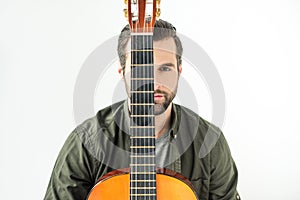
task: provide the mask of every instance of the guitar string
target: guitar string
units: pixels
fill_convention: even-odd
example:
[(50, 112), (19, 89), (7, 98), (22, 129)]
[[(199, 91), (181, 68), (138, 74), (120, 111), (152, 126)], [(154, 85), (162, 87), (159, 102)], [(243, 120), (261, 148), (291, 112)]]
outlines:
[[(151, 91), (153, 91), (153, 93), (151, 93), (151, 102), (154, 103), (154, 68), (153, 51), (153, 36), (150, 36), (150, 46), (151, 52), (149, 52), (150, 62), (151, 62), (151, 66), (149, 74), (150, 74), (152, 79), (150, 82), (149, 86)], [(150, 107), (150, 114), (152, 117), (150, 121), (153, 126), (155, 125), (154, 109), (154, 107), (152, 104)], [(151, 132), (147, 135), (152, 136), (151, 140), (150, 138), (151, 144), (151, 146), (156, 146), (155, 144), (155, 140), (153, 137), (156, 134), (153, 134), (153, 130), (155, 133), (155, 129), (152, 128), (148, 130)], [(155, 160), (155, 157), (150, 157), (151, 162), (152, 160), (151, 164), (153, 164), (152, 168), (153, 172), (156, 172)], [(150, 175), (151, 177), (152, 175), (152, 180), (156, 180), (156, 175), (155, 173)], [(155, 156), (156, 147), (152, 151), (152, 155)], [(156, 189), (154, 191), (156, 194)]]
[[(138, 40), (138, 36), (135, 36), (135, 51), (137, 48), (138, 50), (138, 45), (139, 41)], [(137, 81), (133, 81), (135, 82), (134, 90), (138, 90), (138, 88), (139, 86)], [(135, 76), (133, 77), (138, 77), (138, 67), (135, 67)], [(135, 63), (139, 63), (139, 59), (137, 55), (135, 55)], [(137, 94), (136, 94), (138, 98), (137, 99), (138, 103), (140, 101), (138, 92)], [(137, 139), (138, 143), (137, 146), (141, 146), (139, 139), (138, 141)], [(134, 166), (135, 170), (138, 171), (139, 171), (137, 166)], [(138, 173), (134, 176), (136, 176), (135, 179), (138, 179)], [(135, 188), (135, 193), (139, 193), (137, 188), (136, 190)], [(134, 111), (138, 113), (135, 114), (139, 114), (137, 109), (135, 108), (136, 110)], [(135, 119), (135, 123), (138, 123), (138, 121), (139, 120)], [(136, 128), (136, 135), (138, 135), (138, 132)], [(136, 199), (139, 199), (138, 196), (139, 195), (136, 195)], [(139, 149), (137, 148), (136, 150), (138, 154)], [(135, 54), (137, 54), (136, 51), (135, 52)], [(137, 162), (135, 163), (138, 163), (138, 159)], [(137, 125), (139, 124), (134, 124)]]
[[(133, 48), (137, 48), (135, 46), (136, 43), (135, 38), (136, 40), (135, 36), (133, 36), (134, 38), (133, 43), (134, 41), (133, 46), (134, 44)], [(134, 84), (132, 88), (133, 89), (135, 89), (136, 85), (135, 87), (135, 81), (133, 81), (133, 85)], [(133, 63), (136, 63), (136, 60), (133, 54), (132, 56), (134, 60)], [(135, 69), (133, 66), (133, 73), (134, 75), (132, 76), (135, 76)], [(133, 142), (133, 145), (137, 145), (135, 144), (134, 143), (135, 142), (134, 139), (132, 139)], [(136, 133), (136, 129), (133, 130), (134, 134), (136, 134), (135, 131)], [(132, 117), (133, 126), (135, 122), (134, 121)], [(135, 174), (133, 174), (134, 179), (136, 179)], [(134, 193), (136, 193), (136, 188), (134, 188)], [(135, 170), (133, 166), (132, 165), (132, 169)], [(136, 198), (135, 194), (133, 197), (136, 199)], [(131, 111), (134, 112), (134, 110)], [(132, 108), (133, 110), (133, 107)]]
[[(135, 50), (136, 48), (136, 38), (133, 34), (132, 39), (132, 49)], [(132, 80), (131, 82), (131, 84), (132, 82), (131, 91), (135, 90), (136, 86), (136, 82)], [(134, 57), (134, 52), (131, 57), (132, 57), (132, 63), (137, 63), (137, 59), (135, 55)], [(131, 72), (133, 77), (135, 77), (136, 71), (135, 67), (132, 66), (132, 70)], [(136, 192), (136, 182), (133, 182), (134, 184), (133, 194), (137, 193)], [(136, 109), (135, 111), (134, 106), (131, 106), (132, 111), (132, 114), (136, 114)], [(132, 136), (135, 136), (136, 134), (137, 129), (133, 129), (132, 134)], [(136, 142), (134, 138), (132, 138), (132, 145), (139, 145), (134, 142)], [(132, 122), (132, 126), (135, 126), (135, 122), (133, 116), (131, 120)], [(135, 96), (132, 95), (137, 95), (132, 93), (131, 92), (132, 97), (131, 100), (133, 101), (135, 100)], [(134, 178), (135, 181), (136, 179), (136, 173), (133, 173), (132, 175)], [(138, 158), (134, 157), (134, 164), (137, 163), (137, 159)], [(132, 153), (134, 156), (135, 152), (135, 149), (132, 149)], [(132, 170), (135, 172), (136, 170), (134, 166), (132, 166)], [(137, 199), (137, 197), (135, 195), (131, 196), (135, 199)]]
[[(143, 35), (142, 38), (143, 42), (141, 43), (144, 44), (143, 49), (146, 49), (147, 47), (146, 38), (147, 37)], [(146, 59), (146, 53), (142, 53), (143, 57), (143, 63), (149, 64), (148, 63)], [(143, 69), (143, 77), (146, 77), (146, 73), (145, 72), (147, 68), (146, 65)], [(148, 191), (147, 189), (143, 189), (143, 193), (146, 194), (146, 199), (148, 199), (147, 193), (148, 195)], [(147, 131), (145, 127), (143, 130), (143, 136), (145, 136)], [(145, 118), (143, 118), (143, 123), (145, 126), (146, 121), (149, 117)], [(148, 90), (147, 85), (146, 83), (144, 87), (146, 91)], [(143, 155), (146, 155), (146, 149), (143, 150)], [(143, 113), (146, 113), (146, 109), (144, 108), (146, 108), (144, 105)], [(146, 99), (146, 94), (143, 94), (143, 99)], [(144, 180), (146, 180), (146, 176), (149, 176), (146, 174), (145, 173)], [(145, 146), (146, 144), (149, 145), (146, 142), (147, 138), (145, 141), (144, 139)], [(148, 172), (148, 170), (145, 170), (146, 167), (143, 168), (145, 169), (143, 170)], [(148, 101), (148, 98), (147, 99)], [(149, 149), (148, 150), (149, 152)]]
[[(150, 55), (150, 59), (152, 64), (151, 72), (151, 76), (153, 79), (151, 82), (151, 90), (153, 91), (152, 98), (152, 103), (154, 103), (154, 69), (155, 70), (153, 54), (153, 36), (149, 36), (151, 37), (151, 47), (150, 47), (152, 51), (151, 51)], [(153, 153), (152, 153), (155, 157), (153, 157), (149, 158), (153, 161), (151, 163), (155, 164), (154, 165), (152, 168), (153, 171), (156, 172), (156, 159), (155, 152), (156, 154), (156, 148), (154, 148)], [(151, 123), (154, 125), (155, 125), (154, 108), (154, 105), (151, 105), (151, 115), (153, 116), (152, 119)], [(153, 137), (151, 140), (151, 145), (156, 147), (155, 140)], [(151, 129), (151, 136), (155, 136), (155, 129)], [(156, 179), (156, 173), (154, 173), (154, 174), (150, 176), (152, 176), (152, 180), (153, 180), (157, 180)], [(155, 193), (156, 195), (156, 186), (154, 191)], [(155, 185), (156, 183), (156, 181), (155, 181)], [(154, 130), (154, 134), (153, 132)], [(156, 196), (155, 197), (156, 199)]]
[[(147, 36), (143, 36), (143, 44), (145, 44), (144, 49), (148, 49)], [(143, 64), (144, 62), (145, 61), (147, 65), (149, 65), (149, 63), (147, 59), (147, 52), (146, 52), (142, 54), (144, 58), (143, 59)], [(144, 68), (143, 73), (143, 77), (146, 77), (148, 66), (147, 67)], [(144, 193), (146, 193), (146, 197), (148, 200), (148, 189), (144, 189)], [(148, 86), (148, 84), (146, 84), (146, 80), (143, 84), (145, 84), (146, 87), (145, 88), (146, 91), (149, 91)], [(147, 152), (146, 152), (146, 148), (143, 153), (145, 156), (146, 154), (148, 155), (150, 149), (147, 150)], [(146, 101), (150, 100), (148, 99), (149, 94), (144, 94), (144, 99), (148, 98)], [(146, 124), (149, 119), (149, 115), (147, 118), (144, 118), (144, 123)], [(147, 107), (148, 106), (144, 106), (144, 111), (146, 114)], [(144, 135), (146, 135), (147, 131), (146, 127), (143, 131), (144, 131)], [(147, 145), (149, 145), (147, 140), (148, 138), (143, 142)], [(150, 172), (149, 171), (147, 167), (149, 166), (145, 167), (147, 170), (144, 169), (144, 171)], [(144, 179), (145, 181), (146, 177), (149, 179), (149, 175), (147, 174)], [(149, 164), (148, 159), (146, 156), (146, 163)]]
[[(148, 36), (146, 37), (147, 41), (147, 50), (150, 49), (150, 43), (151, 41), (149, 40), (150, 36)], [(148, 143), (150, 139), (150, 144), (152, 147), (152, 142), (149, 136), (151, 135), (149, 133), (150, 129), (147, 129)], [(149, 52), (148, 51), (146, 52), (147, 58), (147, 63), (152, 64), (152, 63), (148, 56)], [(149, 69), (152, 69), (152, 65), (151, 67), (148, 67), (147, 70), (148, 76), (146, 77), (151, 77), (151, 74), (148, 72), (152, 71)], [(147, 81), (147, 90), (150, 91), (151, 91), (151, 86), (150, 88), (151, 83), (150, 82), (148, 83)], [(151, 110), (149, 106), (147, 108), (148, 113), (151, 115)], [(151, 164), (150, 159), (151, 158), (147, 157), (147, 162)], [(151, 123), (152, 117), (149, 117), (148, 122), (149, 123)], [(150, 154), (148, 151), (148, 155), (151, 155), (153, 150), (152, 148), (150, 151)], [(149, 189), (147, 190), (148, 194), (152, 193), (151, 192), (151, 189)], [(148, 96), (152, 101), (152, 95), (150, 94)], [(151, 166), (148, 166), (149, 170), (147, 171), (151, 172)], [(148, 174), (148, 178), (153, 175), (150, 174), (149, 176)], [(148, 98), (147, 102), (151, 101)], [(151, 195), (149, 195), (149, 199), (151, 199), (150, 196)], [(152, 178), (151, 179), (152, 181)]]
[[(150, 123), (152, 123), (152, 115), (151, 110), (149, 106), (147, 106), (147, 111), (151, 116), (150, 118), (149, 116), (148, 123), (151, 125)], [(147, 50), (150, 49), (151, 44), (151, 40), (148, 39), (152, 36), (146, 36), (147, 43), (146, 41), (147, 46)], [(146, 54), (147, 60), (147, 64), (148, 62), (150, 66), (151, 65), (153, 64), (149, 57), (150, 52), (147, 51)], [(148, 145), (152, 145), (152, 139), (149, 138), (150, 134), (149, 133), (150, 129), (147, 129)], [(151, 72), (152, 66), (147, 68), (147, 77), (151, 77), (151, 74), (150, 75), (149, 71)], [(147, 82), (147, 89), (148, 91), (152, 91), (151, 88), (151, 83), (149, 82)], [(150, 161), (151, 158), (147, 157), (147, 163), (149, 164), (153, 164)], [(152, 93), (147, 96), (149, 99), (149, 95), (152, 101)], [(148, 194), (150, 194), (151, 190), (152, 189), (149, 189), (147, 190)], [(153, 149), (150, 150), (151, 153), (148, 152), (148, 155), (151, 155)], [(147, 102), (151, 101), (148, 99), (147, 98)], [(151, 169), (151, 166), (148, 166), (149, 169)], [(153, 175), (149, 174), (148, 177)], [(149, 199), (151, 199), (150, 196), (151, 195), (149, 195)], [(151, 172), (151, 170), (147, 170), (150, 172)], [(149, 140), (150, 140), (150, 144), (149, 144)], [(153, 180), (152, 177), (151, 180)]]
[[(134, 38), (136, 41), (134, 41), (134, 49), (138, 48), (137, 47), (136, 48), (137, 44), (137, 39), (135, 35)], [(134, 77), (138, 76), (137, 75), (136, 67), (134, 67), (134, 75), (135, 73)], [(133, 89), (136, 90), (137, 88), (136, 81), (132, 81), (134, 82), (134, 86)], [(135, 58), (134, 63), (137, 63), (137, 56), (136, 57), (135, 55), (134, 60)], [(134, 178), (137, 179), (137, 174), (134, 174)], [(135, 193), (137, 193), (137, 189), (135, 187), (134, 192)], [(138, 197), (134, 195), (135, 199), (138, 199)], [(135, 129), (135, 134), (136, 136), (137, 129)], [(133, 165), (134, 170), (137, 171), (135, 167)], [(133, 123), (135, 123), (137, 122), (133, 120)], [(136, 164), (137, 162), (137, 157), (135, 162)], [(139, 146), (139, 144), (134, 144), (137, 145)], [(135, 95), (137, 95), (136, 93)], [(135, 140), (134, 142), (136, 142)], [(135, 151), (134, 153), (136, 153)], [(136, 113), (136, 110), (135, 111)]]
[[(146, 46), (145, 41), (145, 37), (143, 34), (140, 39), (141, 41), (142, 46), (140, 48), (143, 50), (145, 47)], [(144, 64), (148, 64), (145, 61), (145, 54), (143, 53), (141, 53), (141, 63)], [(143, 139), (142, 145), (145, 146), (142, 149), (141, 154), (142, 152), (142, 156), (145, 155), (145, 150), (146, 152), (145, 145), (145, 140)], [(145, 171), (145, 167), (141, 167), (143, 170), (143, 180), (146, 180), (147, 173), (146, 175)], [(145, 77), (145, 66), (142, 67), (141, 77)], [(146, 117), (142, 117), (141, 119), (141, 123), (145, 126), (145, 122)], [(145, 97), (146, 95), (147, 94), (143, 93), (141, 99), (142, 101), (141, 102), (145, 101)], [(143, 81), (141, 81), (141, 89), (144, 90), (145, 90), (145, 87)], [(140, 110), (142, 110), (142, 114), (145, 115), (145, 106), (141, 106), (144, 107)], [(142, 133), (143, 137), (145, 137), (145, 127), (142, 129)], [(143, 190), (139, 192), (146, 195), (145, 189), (141, 189)], [(143, 158), (143, 162), (140, 163), (145, 164), (145, 160)], [(139, 171), (141, 171), (140, 169)], [(146, 197), (147, 199), (147, 196)]]
[[(131, 128), (132, 124), (132, 120), (130, 116), (130, 147), (134, 146), (133, 145), (133, 141), (132, 137), (133, 133), (133, 129)], [(133, 192), (132, 187), (133, 183), (134, 182), (130, 181), (130, 200), (132, 200), (132, 195), (131, 195)], [(131, 147), (130, 149), (130, 155), (131, 155), (130, 159), (130, 163), (133, 163), (133, 158), (132, 153), (133, 149)], [(132, 94), (128, 94), (131, 95), (130, 98), (130, 115), (132, 112)], [(130, 169), (130, 180), (132, 180), (132, 167), (130, 166), (129, 165)], [(132, 66), (130, 66), (130, 77), (132, 77)], [(133, 39), (131, 35), (131, 46), (130, 46), (132, 50), (133, 44), (132, 39)], [(132, 79), (130, 79), (130, 91), (132, 87)], [(131, 60), (131, 65), (132, 63), (132, 54), (130, 54)]]
[[(134, 50), (138, 49), (138, 36), (134, 36), (135, 38), (135, 46)], [(138, 72), (137, 67), (134, 67), (134, 71), (135, 75), (134, 77), (138, 77)], [(134, 89), (134, 90), (138, 90), (138, 85), (137, 81), (133, 81), (135, 82)], [(138, 56), (135, 55), (135, 63), (139, 63), (138, 60)], [(139, 129), (135, 129), (135, 135), (139, 135), (137, 133), (138, 131), (137, 130)], [(135, 174), (135, 179), (139, 179), (136, 177), (138, 177), (138, 173)], [(139, 194), (138, 193), (138, 189), (135, 188), (135, 193)], [(135, 171), (138, 171), (138, 168), (135, 166), (134, 165)], [(138, 144), (136, 145), (141, 146), (139, 142), (140, 142), (141, 141), (137, 140), (138, 142), (137, 142)], [(138, 163), (138, 156), (136, 159), (136, 163)], [(135, 155), (138, 151), (138, 148), (137, 148), (135, 153)], [(138, 195), (135, 195), (136, 199), (138, 199)], [(134, 94), (138, 97), (138, 93), (136, 94)], [(137, 119), (136, 121), (133, 122), (136, 123), (137, 123)], [(135, 109), (135, 113), (137, 110), (138, 109)], [(135, 54), (137, 54), (136, 51), (135, 52)], [(138, 101), (139, 101), (139, 100), (137, 97)]]
[[(154, 78), (153, 71), (154, 73), (154, 61), (151, 55), (153, 55), (153, 40), (152, 36), (149, 36), (150, 40), (149, 45), (150, 43), (150, 47), (149, 47), (152, 51), (149, 52), (149, 58), (151, 65), (152, 65), (150, 69), (151, 69), (149, 73), (151, 76), (151, 78)], [(154, 123), (153, 110), (154, 108), (151, 104), (149, 107), (150, 111), (150, 115), (152, 116), (150, 121), (152, 126)], [(152, 81), (151, 79), (149, 86), (151, 91), (153, 91), (154, 87), (153, 79)], [(155, 143), (155, 141), (152, 137), (150, 140), (151, 146), (155, 146), (156, 145), (152, 142), (154, 141)], [(154, 102), (154, 93), (151, 93), (151, 103)], [(150, 133), (148, 134), (150, 137), (152, 136), (153, 128), (149, 129)], [(149, 159), (151, 164), (154, 164), (153, 159), (151, 156)], [(155, 180), (154, 179), (155, 174), (151, 174), (151, 180)], [(152, 151), (151, 155), (155, 155), (155, 147)], [(152, 166), (151, 168), (155, 173), (155, 167)], [(156, 192), (156, 190), (153, 190), (153, 192)], [(151, 189), (150, 191), (152, 191)]]
[[(150, 45), (146, 47), (148, 48), (146, 49), (149, 49), (151, 44), (149, 43), (152, 41), (148, 39), (152, 36), (147, 36), (147, 45)], [(149, 133), (150, 129), (147, 129), (148, 140), (150, 140), (150, 144), (148, 144), (152, 146), (152, 142), (149, 136), (151, 135)], [(149, 59), (148, 54), (149, 54), (147, 50), (146, 54), (147, 56), (147, 60), (149, 64), (152, 64), (151, 60)], [(147, 86), (148, 86), (147, 90), (151, 91), (151, 83), (148, 83)], [(148, 105), (147, 110), (148, 108), (148, 113), (152, 116), (150, 107)], [(149, 117), (151, 118), (147, 121), (150, 121), (147, 123), (152, 123), (152, 117)], [(149, 157), (147, 157), (148, 163), (151, 163)], [(150, 188), (148, 191), (149, 194), (150, 194), (151, 190)], [(149, 73), (149, 70), (148, 70), (148, 76), (151, 77)], [(149, 69), (153, 68), (152, 67), (148, 67), (148, 69)], [(151, 100), (152, 99), (152, 95), (150, 95)], [(151, 169), (151, 166), (149, 166), (149, 169)], [(150, 196), (150, 195), (149, 195), (149, 199), (151, 199)], [(152, 152), (153, 149), (151, 149), (151, 151)], [(149, 171), (151, 172), (151, 170), (147, 170)], [(149, 102), (149, 100), (146, 101)], [(152, 176), (151, 174), (149, 175)], [(150, 156), (151, 154), (150, 152)], [(149, 98), (149, 95), (148, 96)], [(152, 178), (151, 179), (152, 181)]]
[[(153, 78), (153, 80), (151, 82), (151, 91), (153, 91), (152, 97), (152, 101), (150, 102), (154, 103), (154, 69), (153, 50), (153, 37), (151, 36), (150, 35), (151, 39), (151, 44), (150, 42), (151, 47), (150, 47), (152, 51), (151, 50), (149, 57), (150, 55), (150, 60), (152, 65), (150, 75), (151, 73), (151, 78)], [(153, 116), (151, 122), (151, 124), (155, 125), (155, 119), (153, 113), (154, 115), (154, 106), (152, 105), (150, 106), (151, 110), (151, 115)], [(152, 138), (151, 140), (151, 144), (152, 146), (156, 146), (155, 143), (155, 139)], [(151, 157), (149, 158), (153, 161), (150, 163), (156, 164), (155, 163), (155, 157)], [(155, 180), (156, 174), (154, 174), (150, 176), (152, 176), (152, 180)], [(155, 155), (156, 148), (153, 149), (152, 155), (156, 156)], [(153, 166), (152, 169), (155, 173), (156, 165)], [(153, 135), (153, 127), (151, 130), (151, 134), (148, 135), (154, 136)], [(154, 191), (156, 194), (156, 189)], [(155, 128), (154, 131), (155, 133)]]
[[(153, 71), (153, 61), (150, 57), (151, 52), (149, 51), (146, 52), (147, 60), (147, 64), (148, 62), (150, 67), (149, 67), (145, 70), (147, 70), (147, 77), (149, 77), (154, 78), (152, 77)], [(150, 49), (152, 49), (153, 44), (152, 43), (152, 36), (148, 35), (149, 36), (146, 36), (147, 43), (146, 41), (147, 46), (147, 50)], [(147, 135), (149, 143), (148, 145), (153, 146), (154, 146), (153, 142), (153, 138), (151, 138), (151, 129), (146, 129), (147, 131)], [(152, 111), (153, 107), (149, 106), (146, 108), (149, 110), (147, 110), (150, 115), (149, 120), (148, 118), (149, 123), (153, 124), (153, 120)], [(153, 180), (154, 180), (154, 175), (150, 172), (155, 172), (153, 168), (153, 166), (148, 166), (150, 174), (148, 175), (148, 179)], [(150, 195), (156, 190), (151, 189), (153, 188), (148, 188), (147, 193), (148, 193), (148, 197), (149, 199), (153, 199), (154, 197)], [(154, 98), (153, 93), (151, 93), (147, 95), (147, 102), (153, 102)], [(147, 84), (147, 89), (148, 91), (152, 91), (153, 90), (151, 81), (150, 80)], [(152, 162), (151, 161), (151, 157), (147, 157), (147, 163), (151, 164), (155, 164)], [(148, 151), (148, 155), (153, 155), (155, 150), (153, 147), (150, 151), (150, 154)]]
[[(145, 69), (147, 76), (144, 77), (150, 77), (149, 70), (152, 67), (149, 67), (151, 63), (151, 62), (148, 58), (148, 52), (147, 50), (145, 54), (146, 60), (146, 61), (149, 66)], [(146, 42), (146, 48), (148, 51), (149, 47), (149, 36), (145, 36)], [(147, 132), (147, 145), (152, 145), (150, 144), (149, 143), (149, 128), (144, 130)], [(150, 91), (150, 85), (146, 80), (147, 91)], [(151, 119), (150, 115), (147, 119), (147, 124), (149, 124), (151, 120)], [(149, 111), (149, 106), (146, 106), (148, 115), (149, 114), (152, 114)], [(148, 93), (147, 96), (147, 101), (148, 103), (150, 98), (151, 100), (151, 96), (149, 99), (149, 95), (152, 95)], [(151, 168), (148, 164), (147, 168), (148, 170), (146, 171), (151, 172), (150, 168)], [(147, 163), (150, 164), (150, 160), (148, 156), (147, 158)], [(147, 189), (146, 192), (148, 194), (150, 194), (150, 189)], [(152, 149), (149, 149), (147, 153), (147, 155), (149, 155), (149, 150), (152, 151)], [(149, 179), (149, 176), (152, 176), (148, 174), (147, 178)], [(150, 199), (150, 195), (148, 195), (149, 200)]]
[[(134, 46), (134, 36), (131, 36), (131, 47), (133, 50)], [(132, 65), (131, 68), (131, 77), (134, 77), (134, 69)], [(130, 89), (131, 91), (134, 87), (134, 83), (132, 79), (131, 80), (131, 85)], [(133, 58), (134, 60), (133, 54), (131, 54), (131, 63), (135, 63), (134, 62)], [(131, 129), (131, 136), (134, 136), (134, 133), (135, 129)], [(131, 95), (131, 102), (133, 102), (133, 93), (129, 94)], [(132, 117), (130, 120), (131, 122), (132, 127), (134, 124)], [(132, 137), (131, 141), (131, 145), (134, 146), (134, 142)], [(131, 104), (131, 114), (133, 114), (133, 107)], [(131, 194), (133, 194), (134, 190), (132, 186), (131, 190)], [(132, 179), (130, 180), (133, 180), (133, 176), (134, 176), (132, 172), (131, 175)], [(131, 150), (131, 154), (133, 155), (133, 147)], [(129, 198), (133, 199), (134, 197), (134, 195), (130, 195), (132, 196)], [(133, 173), (133, 165), (131, 168), (131, 169)], [(133, 160), (134, 160), (134, 157), (130, 158)], [(131, 182), (133, 187), (133, 183), (134, 183), (136, 182)], [(130, 162), (133, 163), (135, 162)]]
[[(148, 62), (151, 66), (152, 67), (148, 67), (147, 70), (148, 77), (154, 78), (154, 69), (153, 50), (153, 37), (151, 36), (146, 36), (147, 40), (146, 45), (147, 43), (147, 50), (149, 49), (152, 51), (148, 51), (146, 52), (147, 60), (147, 64)], [(150, 125), (153, 126), (155, 121), (154, 122), (153, 109), (154, 109), (153, 105), (151, 105), (147, 107), (149, 115), (151, 116), (149, 120)], [(147, 129), (147, 136), (149, 141), (150, 139), (150, 144), (148, 145), (154, 146), (155, 139), (152, 138), (151, 135), (152, 137), (153, 128), (149, 128), (151, 129)], [(154, 91), (154, 83), (152, 79), (147, 85), (147, 90), (152, 91)], [(147, 162), (151, 164), (153, 164), (155, 163), (153, 159), (153, 157), (147, 157)], [(147, 102), (149, 102), (153, 103), (154, 101), (154, 93), (151, 93), (150, 98), (152, 100), (147, 99)], [(147, 154), (149, 155), (155, 155), (155, 148), (153, 149), (151, 149), (150, 153)], [(151, 166), (149, 166), (150, 172), (155, 172), (155, 167)], [(151, 180), (155, 180), (154, 178), (155, 174), (150, 174)], [(152, 190), (154, 192), (157, 190), (149, 189), (148, 192), (150, 194)], [(149, 199), (153, 198), (153, 196), (150, 197), (150, 195), (149, 195)], [(149, 99), (149, 94), (148, 97)]]

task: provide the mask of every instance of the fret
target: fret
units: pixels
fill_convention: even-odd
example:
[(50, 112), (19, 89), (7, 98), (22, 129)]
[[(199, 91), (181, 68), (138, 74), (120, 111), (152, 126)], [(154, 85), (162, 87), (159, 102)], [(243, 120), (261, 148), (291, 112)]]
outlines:
[(145, 190), (149, 189), (147, 190), (152, 189), (156, 189), (156, 187), (130, 187), (130, 189), (147, 189)]
[(154, 80), (146, 80), (147, 79), (149, 78), (152, 79), (151, 77), (145, 77), (145, 80), (144, 80), (140, 79), (141, 80), (131, 80), (131, 84), (135, 87), (131, 89), (133, 90), (131, 91), (139, 91), (143, 90), (150, 91), (154, 91)]
[(134, 67), (152, 67), (155, 65), (153, 64), (149, 64), (151, 63), (147, 64), (135, 63), (131, 63), (131, 66)]
[(137, 172), (133, 171), (129, 173), (134, 174), (148, 174), (146, 175), (156, 174), (156, 172), (145, 172), (141, 171), (143, 172)]
[(155, 158), (155, 155), (132, 155), (129, 157), (138, 158)]
[(155, 164), (130, 164), (130, 166), (155, 166)]
[(138, 129), (143, 128), (148, 128), (146, 129), (151, 128), (155, 128), (155, 126), (130, 126), (130, 128)]
[[(132, 60), (131, 63), (131, 69), (134, 68), (140, 68), (144, 70), (147, 70), (147, 68), (150, 70), (152, 70), (154, 66), (152, 59), (150, 59), (146, 62), (144, 62), (143, 63), (142, 58), (137, 58), (136, 60)], [(138, 57), (143, 57), (147, 55), (145, 55), (141, 55)]]
[[(144, 86), (144, 88), (146, 88), (145, 86), (150, 86), (154, 84), (154, 83), (153, 75), (153, 74), (146, 72), (147, 73), (143, 72), (140, 68), (136, 69), (135, 67), (134, 71), (141, 71), (139, 72), (133, 72), (131, 76), (131, 82), (133, 85), (134, 83), (137, 89), (137, 86)], [(154, 90), (153, 87), (151, 87), (151, 89), (152, 90)], [(139, 80), (136, 79), (141, 79)], [(149, 79), (149, 80), (145, 80), (148, 79)], [(151, 80), (150, 79), (153, 79), (153, 80)]]
[(136, 106), (153, 106), (156, 104), (154, 103), (132, 103), (129, 105)]
[(141, 62), (140, 60), (133, 60), (131, 64), (131, 75), (136, 75), (132, 77), (130, 78), (135, 78), (135, 76), (137, 76), (136, 78), (148, 76), (146, 75), (152, 75), (148, 78), (152, 78), (154, 77), (153, 74), (154, 64), (149, 61), (150, 63)]
[(131, 32), (131, 36), (153, 36), (153, 32)]
[(156, 182), (156, 180), (152, 180), (146, 179), (148, 180), (130, 180), (130, 182)]
[(154, 117), (156, 115), (129, 115), (132, 117)]
[[(139, 153), (131, 154), (130, 156), (133, 160), (134, 158), (135, 163), (154, 163), (149, 161), (149, 160), (155, 158), (155, 152), (153, 151), (149, 153)], [(144, 162), (147, 161), (149, 162)], [(132, 164), (134, 164), (133, 162)]]
[(154, 91), (129, 91), (132, 93), (154, 93)]
[(154, 146), (130, 146), (130, 148), (137, 149), (151, 149), (156, 147)]
[[(136, 123), (136, 120), (150, 120), (154, 119), (154, 115), (148, 114), (132, 114), (130, 115), (134, 121), (132, 122)], [(132, 124), (132, 126), (136, 125), (137, 126), (144, 126), (144, 128), (147, 128), (147, 126), (152, 126), (152, 124)]]
[[(134, 77), (132, 78), (131, 79), (131, 80), (135, 81), (139, 81), (142, 80), (140, 81), (147, 80), (153, 80), (155, 79), (151, 77), (145, 78), (147, 77)], [(150, 83), (151, 83), (151, 82), (150, 81)]]
[(132, 196), (156, 196), (156, 194), (129, 194)]
[(149, 136), (132, 136), (129, 138), (134, 139), (155, 139), (155, 136), (151, 135)]
[(132, 53), (137, 52), (148, 52), (152, 53), (153, 51), (153, 49), (131, 49), (131, 51)]

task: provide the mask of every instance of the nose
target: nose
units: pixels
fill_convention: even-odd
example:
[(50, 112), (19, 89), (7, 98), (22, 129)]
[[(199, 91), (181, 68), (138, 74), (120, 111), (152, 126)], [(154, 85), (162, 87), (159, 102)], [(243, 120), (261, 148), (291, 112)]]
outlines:
[(158, 89), (162, 86), (162, 82), (161, 78), (157, 72), (156, 71), (155, 69), (154, 74), (154, 78), (153, 76), (154, 80), (154, 91)]
[(154, 91), (155, 91), (160, 88), (160, 86), (155, 80), (154, 85)]

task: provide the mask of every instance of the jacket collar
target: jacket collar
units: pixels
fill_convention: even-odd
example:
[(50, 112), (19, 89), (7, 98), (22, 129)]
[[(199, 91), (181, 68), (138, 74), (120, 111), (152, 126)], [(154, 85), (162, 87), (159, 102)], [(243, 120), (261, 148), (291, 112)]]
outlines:
[[(129, 101), (124, 99), (123, 103), (117, 103), (112, 105), (112, 117), (115, 122), (122, 130), (123, 131), (129, 135), (130, 135), (130, 126)], [(180, 119), (181, 111), (180, 106), (176, 105), (177, 104), (172, 103), (171, 120), (171, 127), (168, 132), (170, 140), (175, 139), (177, 136), (178, 128), (180, 123)]]

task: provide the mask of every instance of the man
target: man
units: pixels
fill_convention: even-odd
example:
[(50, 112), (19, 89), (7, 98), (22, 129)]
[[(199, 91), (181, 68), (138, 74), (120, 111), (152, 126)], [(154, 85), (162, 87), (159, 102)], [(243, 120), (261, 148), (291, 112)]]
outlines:
[[(157, 167), (167, 168), (183, 175), (191, 182), (199, 199), (208, 200), (236, 200), (241, 199), (236, 191), (237, 181), (237, 170), (226, 141), (220, 129), (209, 123), (187, 108), (172, 103), (176, 93), (178, 81), (182, 68), (181, 58), (182, 54), (182, 45), (176, 34), (176, 29), (169, 23), (162, 20), (157, 20), (153, 36), (154, 76), (154, 101), (156, 152), (156, 163)], [(85, 199), (91, 189), (102, 176), (115, 169), (128, 168), (129, 164), (130, 138), (129, 134), (130, 110), (130, 100), (126, 100), (112, 105), (99, 111), (96, 116), (82, 123), (70, 134), (61, 151), (55, 164), (45, 197), (45, 199)], [(130, 71), (131, 58), (129, 54), (130, 50), (130, 32), (127, 25), (122, 31), (119, 38), (118, 51), (120, 62), (119, 72), (124, 79), (127, 92), (130, 99)], [(203, 140), (209, 134), (218, 139), (208, 144)], [(203, 149), (209, 150), (204, 154), (200, 154)]]

